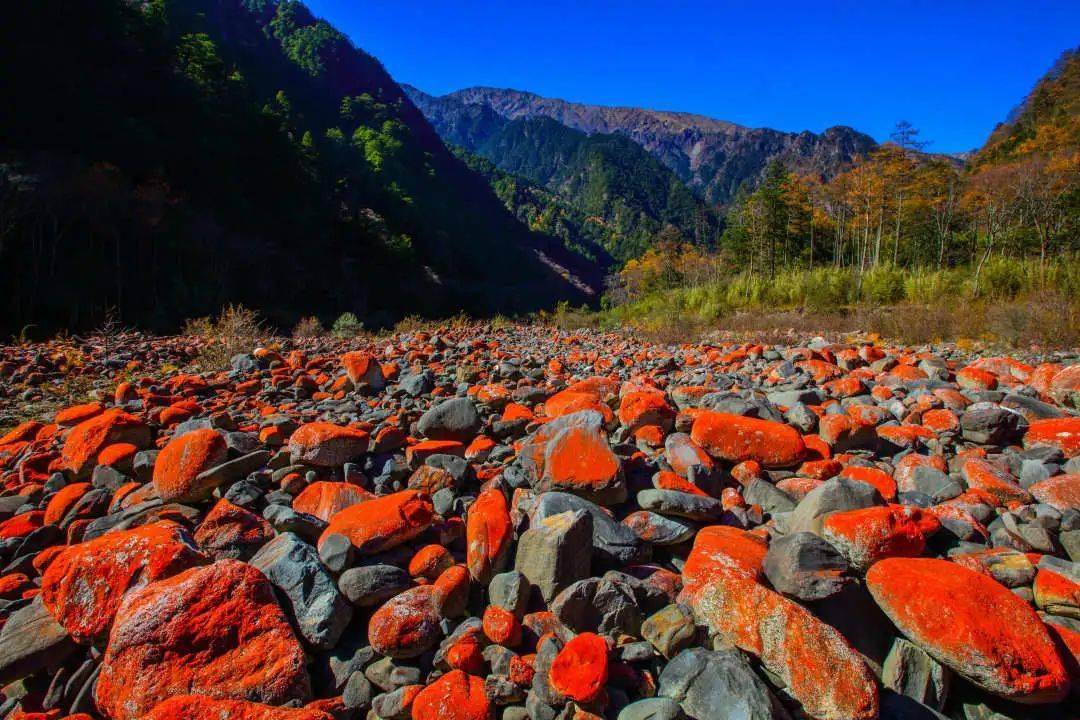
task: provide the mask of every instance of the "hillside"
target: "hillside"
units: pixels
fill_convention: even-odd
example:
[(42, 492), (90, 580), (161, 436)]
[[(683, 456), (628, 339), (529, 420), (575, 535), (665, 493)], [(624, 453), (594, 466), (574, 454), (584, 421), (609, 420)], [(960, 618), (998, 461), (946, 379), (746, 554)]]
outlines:
[(12, 7), (0, 35), (4, 67), (34, 70), (11, 74), (0, 121), (1, 281), (9, 290), (9, 311), (0, 322), (0, 331), (13, 332), (26, 325), (75, 329), (94, 324), (111, 306), (126, 323), (169, 329), (186, 317), (209, 314), (230, 301), (259, 307), (275, 322), (288, 325), (300, 314), (354, 312), (369, 323), (386, 323), (405, 313), (512, 312), (547, 306), (560, 298), (580, 299), (601, 281), (599, 271), (555, 239), (531, 232), (508, 213), (483, 180), (452, 155), (381, 65), (299, 3), (262, 0), (160, 0), (144, 3), (46, 0)]
[(543, 187), (590, 219), (578, 232), (590, 236), (620, 263), (641, 254), (667, 224), (678, 228), (684, 238), (705, 246), (715, 242), (719, 224), (717, 214), (703, 204), (672, 171), (625, 135), (601, 133), (587, 134), (544, 116), (509, 119), (482, 105), (462, 103), (452, 98), (435, 98), (407, 85), (405, 91), (448, 143), (461, 147), (492, 162), (500, 170)]
[(635, 141), (670, 169), (708, 204), (728, 204), (745, 181), (755, 184), (773, 158), (781, 160), (791, 169), (830, 178), (852, 163), (853, 159), (877, 147), (876, 141), (864, 134), (840, 125), (820, 133), (788, 133), (765, 128), (751, 128), (694, 114), (623, 107), (608, 107), (574, 103), (514, 90), (490, 88), (469, 88), (423, 102), (417, 101), (417, 94), (405, 88), (442, 136), (463, 144), (460, 138), (479, 133), (478, 127), (491, 127), (494, 115), (512, 120), (545, 117), (586, 134), (621, 134)]
[(1017, 108), (1013, 110), (1005, 121), (997, 126), (983, 147), (975, 156), (972, 164), (977, 167), (1015, 160), (1037, 154), (1046, 155), (1064, 155), (1080, 151), (1080, 48), (1066, 51)]

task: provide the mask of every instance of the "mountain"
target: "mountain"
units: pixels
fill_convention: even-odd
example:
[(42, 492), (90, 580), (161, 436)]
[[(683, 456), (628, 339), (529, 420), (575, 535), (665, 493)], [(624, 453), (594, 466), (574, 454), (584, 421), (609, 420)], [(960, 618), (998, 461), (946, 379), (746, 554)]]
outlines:
[(216, 312), (225, 303), (240, 302), (264, 311), (273, 322), (286, 326), (302, 314), (318, 313), (327, 320), (349, 310), (371, 324), (384, 324), (406, 313), (519, 312), (588, 297), (603, 281), (596, 264), (565, 249), (561, 239), (530, 231), (507, 210), (483, 178), (457, 159), (378, 62), (301, 4), (287, 0), (43, 0), (9, 7), (0, 35), (0, 64), (5, 70), (5, 100), (0, 112), (0, 276), (10, 300), (0, 330), (88, 327), (112, 307), (126, 323), (161, 329), (175, 328), (182, 319)]
[(632, 139), (668, 167), (701, 198), (712, 205), (726, 205), (745, 182), (756, 183), (772, 159), (780, 159), (792, 170), (816, 174), (827, 179), (849, 166), (854, 159), (878, 146), (871, 137), (844, 126), (831, 127), (820, 134), (807, 132), (790, 133), (764, 128), (749, 128), (695, 114), (624, 107), (595, 106), (553, 99), (515, 90), (479, 87), (469, 88), (438, 97), (424, 96), (406, 85), (406, 91), (444, 139), (468, 146), (467, 140), (480, 137), (497, 125), (497, 118), (514, 120), (544, 117), (587, 134), (618, 134)]
[(972, 165), (977, 168), (1013, 161), (1034, 155), (1061, 156), (1080, 151), (1080, 47), (1064, 52), (1047, 74), (1038, 81), (1032, 91), (1008, 116), (1006, 120), (995, 128), (985, 144), (972, 159)]
[(444, 140), (490, 161), (499, 170), (546, 189), (560, 201), (577, 209), (587, 220), (578, 230), (620, 263), (643, 253), (658, 233), (667, 225), (675, 226), (686, 239), (701, 244), (712, 244), (719, 228), (719, 216), (694, 195), (681, 179), (632, 139), (620, 134), (584, 133), (543, 115), (510, 119), (481, 104), (462, 103), (450, 98), (435, 98), (409, 86), (403, 86), (407, 94), (432, 123)]

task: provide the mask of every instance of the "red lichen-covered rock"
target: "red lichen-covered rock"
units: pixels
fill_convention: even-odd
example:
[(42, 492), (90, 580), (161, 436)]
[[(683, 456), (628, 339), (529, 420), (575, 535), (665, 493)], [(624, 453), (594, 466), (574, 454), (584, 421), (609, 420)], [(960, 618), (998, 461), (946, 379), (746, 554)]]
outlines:
[(477, 582), (486, 585), (494, 574), (503, 570), (506, 564), (513, 538), (513, 529), (508, 506), (505, 496), (499, 488), (488, 488), (480, 493), (475, 502), (470, 506), (466, 519), (466, 563), (470, 576)]
[(699, 585), (711, 581), (729, 571), (735, 571), (757, 581), (762, 575), (764, 559), (768, 551), (768, 543), (759, 536), (737, 528), (726, 526), (711, 526), (701, 529), (696, 535), (692, 549), (685, 563), (682, 575), (684, 587)]
[(670, 430), (674, 422), (676, 411), (670, 405), (662, 392), (655, 390), (640, 390), (626, 393), (621, 399), (618, 414), (620, 422), (624, 427), (634, 430), (647, 425), (655, 425)]
[(375, 358), (369, 353), (357, 351), (345, 353), (342, 357), (342, 363), (350, 380), (355, 387), (366, 387), (376, 391), (382, 390), (386, 383), (381, 367)]
[(313, 422), (302, 425), (290, 436), (288, 446), (293, 462), (323, 467), (338, 467), (361, 456), (367, 451), (369, 440), (369, 433), (355, 428), (323, 422)]
[(417, 579), (421, 578), (429, 582), (433, 582), (447, 569), (454, 564), (454, 560), (449, 550), (438, 544), (431, 544), (421, 548), (414, 554), (409, 563), (407, 569), (410, 576)]
[(181, 527), (171, 522), (164, 521), (125, 531), (115, 531), (65, 549), (50, 562), (42, 578), (42, 599), (47, 609), (77, 642), (88, 643), (104, 637), (129, 592), (157, 580), (168, 577), (205, 560), (190, 543)]
[(72, 427), (99, 415), (104, 411), (104, 407), (99, 403), (93, 402), (69, 407), (59, 411), (54, 418), (54, 422), (59, 425), (65, 427)]
[(997, 387), (998, 381), (997, 377), (993, 372), (975, 367), (970, 366), (964, 368), (957, 372), (956, 377), (957, 384), (963, 388), (971, 390), (993, 390)]
[(897, 484), (888, 473), (876, 468), (860, 466), (847, 466), (839, 473), (841, 477), (858, 481), (875, 487), (886, 501), (894, 501), (897, 496)]
[(603, 432), (598, 429), (584, 426), (571, 426), (560, 431), (547, 443), (544, 452), (544, 472), (543, 479), (547, 487), (572, 493), (602, 504), (622, 502), (626, 496), (626, 488), (622, 476), (620, 460), (612, 451)]
[[(1038, 420), (1031, 423), (1024, 437), (1024, 443), (1025, 447), (1042, 444), (1058, 447), (1062, 451), (1066, 458), (1076, 457), (1080, 452), (1080, 417), (1067, 417)], [(1080, 368), (1080, 364), (1074, 367)]]
[(203, 428), (192, 431), (171, 439), (159, 453), (154, 465), (153, 484), (159, 496), (166, 502), (193, 502), (203, 500), (214, 490), (216, 480), (198, 477), (206, 471), (224, 462), (228, 455), (227, 445), (222, 435), (213, 429)]
[(763, 586), (748, 569), (746, 560), (718, 549), (710, 553), (711, 570), (706, 578), (685, 584), (679, 600), (691, 606), (697, 621), (723, 640), (758, 658), (763, 666), (782, 680), (791, 696), (800, 703), (806, 714), (819, 720), (875, 720), (878, 716), (878, 693), (875, 678), (863, 658), (835, 628), (824, 623), (800, 605)]
[(823, 538), (839, 550), (856, 570), (864, 571), (877, 561), (887, 557), (917, 557), (923, 553), (927, 537), (940, 530), (940, 521), (933, 515), (915, 507), (892, 505), (831, 513), (823, 522)]
[(906, 637), (937, 659), (985, 690), (1015, 701), (1030, 703), (1051, 703), (1061, 701), (1069, 691), (1069, 680), (1061, 659), (1045, 626), (1030, 605), (988, 576), (944, 560), (893, 558), (876, 563), (866, 575), (866, 584), (877, 603)]
[(320, 539), (320, 543), (331, 534), (339, 534), (345, 536), (361, 554), (372, 554), (392, 548), (417, 536), (430, 526), (434, 518), (434, 509), (430, 499), (425, 495), (414, 490), (405, 490), (351, 506), (332, 516)]
[(86, 477), (92, 470), (99, 454), (106, 446), (116, 443), (129, 443), (141, 448), (149, 446), (151, 439), (151, 429), (134, 416), (117, 409), (110, 409), (75, 426), (67, 436), (61, 455), (61, 465), (78, 479)]
[(607, 682), (609, 669), (607, 644), (603, 637), (590, 632), (585, 632), (574, 637), (559, 651), (551, 665), (549, 672), (549, 680), (553, 689), (559, 693), (579, 703), (591, 703), (600, 697)]
[(99, 709), (114, 720), (135, 720), (143, 717), (158, 704), (174, 696), (197, 694), (219, 699), (235, 699), (276, 705), (292, 700), (306, 701), (311, 696), (305, 655), (276, 599), (270, 582), (256, 569), (238, 561), (224, 560), (205, 567), (194, 568), (167, 579), (155, 582), (132, 593), (118, 613), (101, 666), (95, 694)]
[(276, 707), (242, 700), (216, 699), (201, 695), (179, 695), (160, 703), (144, 716), (144, 720), (333, 720), (334, 715), (314, 708), (295, 708)]
[(515, 647), (521, 642), (522, 628), (520, 620), (510, 611), (494, 605), (488, 605), (484, 611), (482, 621), (482, 629), (487, 638), (493, 643), (509, 647)]
[(1039, 562), (1037, 574), (1032, 589), (1036, 606), (1050, 614), (1080, 619), (1080, 569), (1075, 564), (1062, 561), (1052, 557), (1045, 557)]
[(1074, 473), (1054, 476), (1033, 484), (1028, 489), (1032, 496), (1038, 501), (1052, 506), (1063, 511), (1071, 508), (1080, 510), (1080, 474)]
[(969, 487), (985, 492), (997, 500), (999, 504), (1004, 505), (1010, 503), (1029, 504), (1033, 501), (1030, 493), (1017, 484), (1007, 471), (981, 458), (973, 457), (964, 461), (961, 472)]
[(737, 463), (754, 459), (766, 468), (789, 467), (803, 459), (806, 447), (798, 430), (782, 423), (725, 413), (706, 411), (699, 414), (693, 423), (691, 434), (692, 440), (714, 457)]
[(1080, 408), (1080, 364), (1074, 364), (1055, 373), (1048, 383), (1047, 388), (1047, 394), (1062, 405)]
[(44, 524), (49, 525), (59, 524), (64, 518), (68, 512), (93, 486), (89, 483), (73, 483), (62, 488), (53, 495), (45, 509)]
[(686, 477), (691, 466), (701, 466), (710, 474), (714, 468), (714, 462), (711, 456), (695, 443), (690, 436), (684, 433), (673, 433), (665, 438), (665, 458), (673, 471), (681, 476)]
[(368, 639), (373, 649), (380, 654), (395, 658), (409, 658), (418, 656), (433, 647), (438, 641), (441, 634), (439, 625), (442, 618), (442, 608), (444, 593), (435, 585), (421, 585), (396, 595), (380, 607), (372, 616), (368, 626)]
[(337, 513), (347, 508), (374, 498), (373, 494), (356, 485), (342, 482), (316, 481), (307, 486), (294, 498), (292, 506), (294, 510), (315, 516), (324, 521), (328, 521)]
[(274, 531), (270, 523), (260, 516), (225, 499), (221, 499), (216, 503), (193, 533), (195, 542), (204, 553), (215, 559), (244, 559), (250, 557), (264, 544), (274, 537)]
[(915, 474), (918, 467), (929, 467), (944, 473), (949, 470), (943, 457), (939, 455), (921, 455), (914, 452), (906, 455), (897, 462), (893, 476), (899, 492), (910, 492), (916, 490)]
[(485, 693), (483, 679), (465, 673), (460, 670), (452, 670), (419, 692), (412, 703), (412, 720), (489, 720), (494, 717), (493, 706)]

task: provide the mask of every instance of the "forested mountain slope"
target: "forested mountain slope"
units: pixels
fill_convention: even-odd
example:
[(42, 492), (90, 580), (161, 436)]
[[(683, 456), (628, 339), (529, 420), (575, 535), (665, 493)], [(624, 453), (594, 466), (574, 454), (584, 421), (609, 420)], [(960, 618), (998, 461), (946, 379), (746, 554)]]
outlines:
[(807, 132), (788, 133), (766, 128), (750, 128), (700, 115), (625, 107), (609, 107), (574, 103), (514, 90), (476, 87), (421, 101), (410, 87), (406, 89), (443, 137), (464, 145), (463, 138), (481, 133), (480, 128), (492, 126), (495, 116), (513, 120), (545, 117), (586, 134), (619, 134), (631, 138), (663, 163), (709, 204), (727, 205), (746, 181), (755, 186), (772, 160), (779, 160), (795, 172), (816, 174), (827, 180), (849, 166), (855, 158), (874, 149), (878, 144), (869, 136), (844, 126), (831, 127), (820, 134)]
[(547, 306), (559, 298), (582, 299), (583, 280), (599, 286), (600, 272), (551, 238), (531, 232), (505, 210), (485, 181), (452, 155), (381, 65), (297, 2), (262, 0), (41, 1), (10, 6), (0, 37), (0, 57), (7, 85), (0, 114), (0, 276), (9, 300), (0, 329), (88, 326), (113, 306), (125, 322), (165, 329), (234, 301), (256, 306), (283, 325), (302, 314), (353, 311), (369, 322), (386, 322), (406, 312), (515, 311)]

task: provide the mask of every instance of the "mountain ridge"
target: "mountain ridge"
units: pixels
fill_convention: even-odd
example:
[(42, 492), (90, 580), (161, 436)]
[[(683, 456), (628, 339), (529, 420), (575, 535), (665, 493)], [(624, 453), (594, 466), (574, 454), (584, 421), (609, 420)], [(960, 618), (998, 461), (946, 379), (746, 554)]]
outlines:
[(464, 113), (464, 108), (485, 107), (497, 115), (511, 119), (544, 116), (587, 134), (604, 133), (626, 135), (653, 154), (709, 204), (726, 205), (747, 181), (757, 183), (771, 159), (779, 159), (796, 171), (816, 174), (826, 179), (848, 167), (857, 157), (879, 146), (872, 137), (844, 125), (833, 126), (820, 133), (805, 131), (796, 133), (764, 128), (752, 128), (694, 113), (615, 106), (594, 105), (544, 97), (531, 92), (487, 87), (466, 88), (439, 96), (430, 95), (408, 84), (401, 87), (444, 137), (442, 117)]

